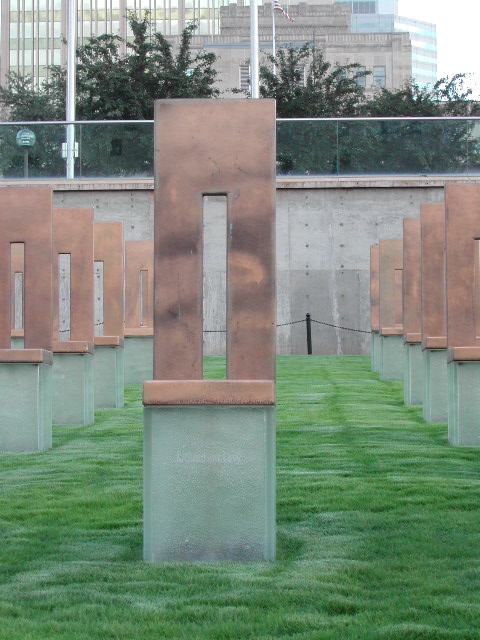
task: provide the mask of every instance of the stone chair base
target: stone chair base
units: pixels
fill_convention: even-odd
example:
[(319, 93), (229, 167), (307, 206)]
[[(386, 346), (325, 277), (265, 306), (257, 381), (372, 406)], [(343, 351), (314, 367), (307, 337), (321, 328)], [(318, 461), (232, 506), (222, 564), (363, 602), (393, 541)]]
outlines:
[(0, 451), (7, 452), (35, 452), (49, 450), (52, 445), (52, 353), (40, 350), (16, 350), (10, 354), (2, 350), (5, 356), (0, 358)]

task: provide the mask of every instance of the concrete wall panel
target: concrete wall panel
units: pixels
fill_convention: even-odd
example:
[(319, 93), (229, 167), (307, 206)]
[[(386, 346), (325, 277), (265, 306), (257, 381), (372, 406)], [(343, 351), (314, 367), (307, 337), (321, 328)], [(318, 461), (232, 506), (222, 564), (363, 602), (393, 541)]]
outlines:
[[(303, 319), (308, 311), (314, 319), (358, 329), (369, 330), (369, 246), (382, 238), (402, 238), (404, 217), (419, 217), (421, 203), (444, 202), (443, 182), (429, 179), (373, 179), (367, 180), (331, 180), (312, 182), (278, 182), (277, 195), (277, 324)], [(151, 185), (146, 182), (128, 186), (127, 182), (121, 190), (107, 184), (104, 189), (54, 190), (54, 207), (94, 206), (97, 221), (120, 221), (124, 223), (125, 240), (153, 240), (153, 191)], [(205, 287), (204, 329), (225, 328), (225, 277), (223, 239), (223, 205), (220, 198), (209, 198), (206, 207)], [(312, 324), (312, 332), (314, 353), (337, 354), (370, 354), (370, 336)], [(306, 354), (305, 323), (287, 327), (279, 327), (277, 333), (278, 354)], [(205, 334), (205, 354), (225, 353), (225, 334)]]

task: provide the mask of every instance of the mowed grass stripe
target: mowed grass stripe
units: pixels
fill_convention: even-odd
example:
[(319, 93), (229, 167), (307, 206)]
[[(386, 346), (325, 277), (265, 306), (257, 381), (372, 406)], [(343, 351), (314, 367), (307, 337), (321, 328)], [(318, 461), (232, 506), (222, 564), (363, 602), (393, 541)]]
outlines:
[[(401, 383), (381, 383), (371, 371), (368, 357), (288, 357), (278, 359), (277, 410), (277, 461), (278, 559), (276, 563), (150, 566), (142, 562), (142, 418), (141, 387), (127, 387), (125, 410), (97, 412), (95, 426), (82, 428), (55, 427), (53, 451), (36, 455), (0, 454), (0, 639), (166, 638), (416, 638), (477, 638), (480, 627), (480, 451), (448, 447), (446, 425), (425, 425), (419, 408), (404, 408)], [(206, 359), (206, 375), (218, 378), (224, 374), (223, 359)]]

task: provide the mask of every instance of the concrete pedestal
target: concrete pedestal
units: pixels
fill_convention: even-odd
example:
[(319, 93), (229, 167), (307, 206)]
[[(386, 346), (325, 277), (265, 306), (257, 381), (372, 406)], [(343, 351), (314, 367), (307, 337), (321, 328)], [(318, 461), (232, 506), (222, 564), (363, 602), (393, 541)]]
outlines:
[(52, 445), (52, 364), (14, 362), (2, 363), (0, 365), (0, 451), (19, 452), (35, 452), (50, 449)]
[(421, 343), (405, 343), (404, 346), (404, 402), (406, 406), (421, 406), (423, 403), (423, 389), (424, 385), (423, 376), (423, 368)]
[(124, 404), (124, 350), (123, 346), (98, 346), (95, 340), (95, 355), (94, 360), (95, 382), (94, 391), (95, 405), (95, 409), (108, 408), (123, 408)]
[(423, 401), (423, 419), (428, 423), (442, 423), (447, 422), (448, 416), (448, 396), (447, 373), (447, 353), (446, 349), (425, 349), (422, 353), (424, 378)]
[(404, 357), (403, 350), (403, 336), (397, 335), (399, 336), (380, 336), (381, 353), (380, 364), (380, 379), (384, 381), (387, 380), (403, 380)]
[(53, 366), (53, 425), (89, 425), (94, 423), (94, 355), (90, 353), (54, 353)]
[(124, 377), (125, 385), (142, 384), (147, 380), (153, 380), (153, 336), (126, 336), (124, 343)]
[(144, 406), (144, 560), (151, 562), (244, 561), (273, 560), (275, 556), (276, 523), (275, 518), (275, 406), (220, 406)]
[(476, 447), (480, 446), (480, 361), (465, 362), (461, 361), (452, 361), (447, 364), (448, 392), (448, 440), (450, 444), (455, 446)]
[(380, 340), (380, 334), (376, 331), (372, 331), (371, 338), (371, 370), (374, 372), (379, 372), (380, 370), (381, 349)]

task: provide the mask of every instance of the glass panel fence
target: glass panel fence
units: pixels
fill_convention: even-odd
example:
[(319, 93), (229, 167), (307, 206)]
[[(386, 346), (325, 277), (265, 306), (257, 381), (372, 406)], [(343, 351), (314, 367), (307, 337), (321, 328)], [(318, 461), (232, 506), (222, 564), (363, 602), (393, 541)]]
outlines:
[[(278, 119), (277, 124), (277, 177), (375, 176), (380, 175), (429, 176), (480, 176), (480, 118), (427, 119)], [(74, 179), (92, 179), (153, 178), (153, 121), (103, 122), (80, 122), (75, 124), (76, 156), (74, 166)], [(66, 179), (66, 123), (27, 123), (0, 123), (0, 180), (49, 179)]]

